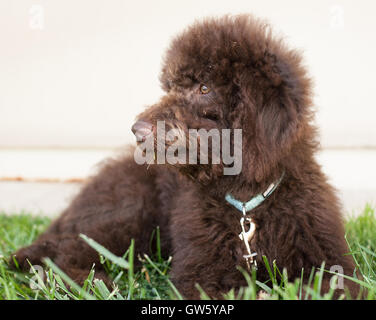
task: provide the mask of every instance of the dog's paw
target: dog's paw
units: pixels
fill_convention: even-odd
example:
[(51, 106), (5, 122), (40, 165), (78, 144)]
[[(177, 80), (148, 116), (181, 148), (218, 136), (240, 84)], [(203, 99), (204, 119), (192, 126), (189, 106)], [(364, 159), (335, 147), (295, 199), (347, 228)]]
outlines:
[(43, 259), (47, 257), (52, 258), (55, 256), (55, 246), (52, 242), (44, 241), (39, 243), (35, 243), (29, 246), (20, 249), (12, 255), (8, 261), (8, 265), (13, 269), (18, 269), (22, 271), (27, 271), (31, 269), (31, 265), (43, 265)]

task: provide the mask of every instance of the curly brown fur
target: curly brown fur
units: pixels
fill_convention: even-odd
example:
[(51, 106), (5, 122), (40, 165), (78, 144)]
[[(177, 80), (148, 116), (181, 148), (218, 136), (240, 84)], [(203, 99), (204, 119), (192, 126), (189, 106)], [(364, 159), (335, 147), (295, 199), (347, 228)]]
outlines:
[[(173, 256), (171, 279), (186, 298), (199, 298), (196, 282), (211, 296), (220, 298), (222, 293), (246, 284), (243, 275), (237, 270), (237, 266), (245, 267), (243, 243), (238, 238), (240, 212), (223, 200), (227, 191), (240, 201), (247, 201), (256, 194), (262, 192), (285, 171), (284, 180), (274, 193), (251, 213), (257, 227), (250, 244), (253, 251), (258, 252), (257, 280), (266, 281), (269, 277), (262, 260), (264, 254), (270, 261), (275, 260), (280, 269), (286, 268), (290, 279), (300, 276), (303, 267), (306, 281), (312, 267), (320, 267), (324, 260), (327, 268), (333, 265), (341, 265), (348, 276), (353, 273), (354, 265), (345, 241), (340, 206), (334, 190), (328, 183), (314, 157), (317, 147), (315, 128), (311, 124), (312, 116), (311, 83), (298, 52), (288, 49), (281, 40), (274, 37), (268, 25), (248, 15), (203, 20), (196, 23), (174, 39), (165, 57), (161, 77), (162, 88), (167, 92), (160, 102), (148, 108), (138, 118), (152, 124), (164, 120), (168, 127), (182, 129), (241, 128), (243, 132), (243, 164), (241, 174), (227, 177), (222, 174), (223, 165), (172, 165), (136, 165), (130, 153), (124, 158), (110, 161), (99, 174), (91, 179), (65, 212), (30, 246), (15, 253), (23, 268), (27, 268), (26, 257), (33, 263), (40, 263), (42, 257), (48, 256), (79, 282), (83, 280), (94, 262), (101, 273), (97, 254), (77, 237), (81, 232), (96, 240), (117, 255), (123, 254), (134, 237), (138, 253), (149, 253), (149, 241), (153, 229), (159, 225), (161, 230), (162, 253)], [(210, 93), (203, 95), (198, 92), (202, 83), (211, 88)], [(345, 282), (354, 297), (359, 289), (351, 282)], [(324, 274), (323, 293), (329, 289), (329, 275)]]

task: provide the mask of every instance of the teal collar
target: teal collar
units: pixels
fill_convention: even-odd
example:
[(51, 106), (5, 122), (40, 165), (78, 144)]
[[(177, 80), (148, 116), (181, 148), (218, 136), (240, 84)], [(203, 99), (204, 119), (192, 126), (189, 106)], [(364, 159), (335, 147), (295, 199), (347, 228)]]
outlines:
[(235, 199), (231, 194), (227, 193), (225, 197), (225, 200), (232, 205), (237, 209), (243, 213), (248, 212), (252, 210), (258, 206), (267, 198), (271, 195), (278, 186), (282, 180), (284, 176), (284, 171), (279, 179), (279, 180), (269, 185), (269, 186), (265, 192), (257, 195), (247, 202), (242, 202), (238, 200)]

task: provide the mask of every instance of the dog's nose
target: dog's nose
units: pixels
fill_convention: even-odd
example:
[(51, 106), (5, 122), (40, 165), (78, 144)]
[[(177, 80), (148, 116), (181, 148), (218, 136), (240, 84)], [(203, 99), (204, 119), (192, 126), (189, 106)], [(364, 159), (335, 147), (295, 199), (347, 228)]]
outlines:
[(152, 134), (153, 134), (153, 125), (147, 122), (140, 120), (139, 119), (132, 127), (132, 131), (136, 137), (137, 141), (142, 142), (146, 140), (146, 138)]

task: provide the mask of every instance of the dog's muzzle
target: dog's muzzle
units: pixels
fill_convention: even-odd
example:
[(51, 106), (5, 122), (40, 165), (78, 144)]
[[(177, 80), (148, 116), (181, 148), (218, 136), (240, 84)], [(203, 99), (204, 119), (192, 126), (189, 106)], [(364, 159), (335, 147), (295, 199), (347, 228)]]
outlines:
[(133, 125), (131, 131), (132, 129), (133, 134), (135, 135), (138, 142), (144, 142), (149, 136), (153, 135), (154, 126), (151, 124), (147, 122), (140, 120)]

